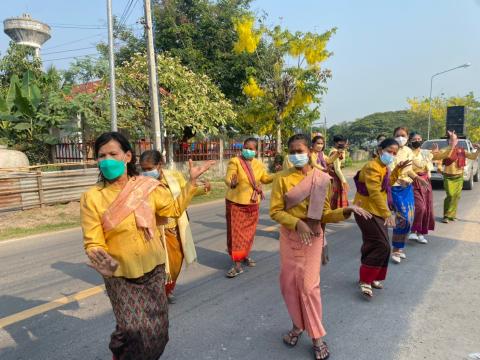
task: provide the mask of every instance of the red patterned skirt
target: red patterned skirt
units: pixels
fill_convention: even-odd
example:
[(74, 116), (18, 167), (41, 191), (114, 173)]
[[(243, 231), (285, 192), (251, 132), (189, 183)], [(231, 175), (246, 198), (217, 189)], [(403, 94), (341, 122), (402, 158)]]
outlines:
[(121, 277), (104, 278), (106, 289), (111, 302), (116, 321), (116, 330), (112, 333), (109, 347), (116, 360), (156, 360), (160, 358), (168, 341), (168, 305), (165, 293), (165, 270), (164, 265), (159, 265), (152, 271), (137, 279), (128, 279)]
[(239, 204), (226, 200), (227, 239), (228, 250), (229, 254), (233, 261), (238, 262), (244, 261), (248, 256), (253, 245), (257, 225), (259, 217), (259, 204), (253, 204), (245, 205)]
[(332, 176), (332, 193), (330, 203), (332, 210), (335, 209), (346, 207), (349, 205), (348, 200), (348, 190), (344, 186), (334, 171), (329, 174)]

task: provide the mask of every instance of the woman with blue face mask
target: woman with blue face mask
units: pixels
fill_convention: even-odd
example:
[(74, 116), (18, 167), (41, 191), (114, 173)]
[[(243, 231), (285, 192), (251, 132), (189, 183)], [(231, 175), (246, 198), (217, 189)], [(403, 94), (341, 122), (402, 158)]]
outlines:
[(135, 166), (136, 159), (130, 143), (123, 135), (117, 132), (103, 133), (96, 141), (94, 150), (100, 171), (100, 182), (82, 195), (80, 208), (85, 250), (93, 268), (102, 275), (117, 323), (116, 329), (111, 336), (110, 347), (114, 359), (131, 359), (154, 360), (161, 356), (168, 340), (168, 307), (165, 292), (165, 254), (155, 220), (156, 216), (167, 217), (178, 217), (182, 215), (197, 189), (196, 182), (198, 177), (212, 166), (213, 162), (206, 163), (203, 167), (193, 167), (190, 162), (190, 181), (175, 200), (166, 188), (160, 186), (158, 181), (150, 177), (138, 176)]
[(264, 196), (262, 189), (262, 184), (267, 184), (273, 182), (273, 175), (267, 173), (266, 167), (260, 160), (256, 159), (258, 144), (258, 140), (254, 138), (248, 138), (245, 141), (240, 155), (231, 159), (228, 164), (225, 182), (228, 188), (226, 195), (227, 246), (229, 254), (233, 262), (233, 267), (225, 274), (229, 278), (233, 278), (244, 272), (243, 271), (242, 263), (250, 267), (256, 266), (255, 262), (249, 255), (253, 244), (259, 216), (259, 205)]
[(276, 174), (271, 194), (270, 217), (281, 225), (280, 234), (280, 286), (283, 297), (293, 324), (292, 329), (282, 338), (285, 344), (292, 347), (296, 345), (302, 332), (306, 331), (312, 340), (315, 359), (327, 359), (329, 355), (329, 349), (323, 339), (326, 333), (322, 323), (322, 307), (320, 291), (320, 277), (321, 263), (324, 240), (322, 224), (342, 221), (349, 217), (354, 212), (360, 216), (371, 217), (367, 212), (355, 205), (334, 210), (330, 209), (330, 198), (332, 193), (330, 176), (312, 164), (310, 159), (311, 151), (310, 139), (306, 135), (296, 134), (288, 140), (289, 160), (294, 166)]
[[(165, 288), (169, 304), (175, 303), (175, 298), (173, 294), (177, 280), (180, 274), (184, 259), (188, 266), (197, 260), (197, 256), (192, 234), (188, 217), (185, 211), (179, 218), (171, 217), (158, 217), (157, 220), (166, 257), (165, 267), (167, 278), (167, 282)], [(183, 175), (180, 171), (163, 169), (161, 165), (162, 163), (160, 151), (154, 150), (148, 150), (143, 152), (140, 158), (140, 165), (142, 169), (142, 175), (154, 178), (159, 181), (162, 186), (169, 190), (171, 196), (175, 199), (180, 195), (181, 190), (188, 184)], [(203, 186), (198, 187), (195, 196), (206, 194), (210, 189), (210, 182), (204, 182)]]
[(377, 148), (377, 156), (371, 160), (358, 172), (354, 178), (357, 191), (353, 201), (373, 216), (368, 219), (355, 215), (355, 219), (362, 233), (361, 264), (359, 274), (360, 290), (365, 297), (369, 298), (373, 296), (373, 288), (380, 289), (384, 288), (382, 282), (386, 277), (390, 254), (390, 248), (388, 228), (395, 226), (395, 218), (392, 212), (393, 206), (391, 192), (392, 185), (396, 182), (402, 169), (410, 165), (411, 161), (399, 163), (391, 173), (389, 167), (395, 160), (399, 147), (398, 142), (390, 137), (382, 141)]

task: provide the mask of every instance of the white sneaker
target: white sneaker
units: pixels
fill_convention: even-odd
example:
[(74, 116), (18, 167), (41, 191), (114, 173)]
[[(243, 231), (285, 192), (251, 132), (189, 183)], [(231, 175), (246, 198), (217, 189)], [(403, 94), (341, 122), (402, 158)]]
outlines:
[(401, 263), (401, 253), (399, 253), (395, 252), (397, 253), (392, 253), (392, 254), (391, 258), (394, 263), (399, 264)]
[(401, 259), (406, 259), (407, 258), (405, 253), (403, 252), (399, 252), (399, 255)]
[(416, 233), (410, 233), (409, 238), (409, 240), (413, 240), (418, 241), (419, 238)]
[(416, 241), (421, 244), (428, 244), (428, 240), (422, 235), (419, 235)]

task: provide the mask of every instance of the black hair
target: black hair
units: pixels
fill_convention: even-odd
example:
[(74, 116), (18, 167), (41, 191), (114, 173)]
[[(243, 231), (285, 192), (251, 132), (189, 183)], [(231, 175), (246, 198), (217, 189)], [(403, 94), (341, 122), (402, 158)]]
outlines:
[[(118, 132), (105, 132), (98, 137), (95, 142), (94, 147), (94, 151), (95, 159), (98, 159), (98, 155), (100, 148), (112, 140), (117, 142), (125, 153), (131, 151), (132, 157), (129, 163), (127, 163), (127, 173), (130, 177), (138, 175), (138, 172), (136, 168), (136, 158), (135, 153), (130, 143), (125, 136)], [(102, 173), (100, 171), (100, 179), (105, 182), (106, 179), (104, 178)]]
[(412, 139), (414, 136), (419, 135), (421, 136), (421, 134), (415, 131), (411, 131), (413, 132), (410, 132), (409, 137), (409, 139)]
[(250, 137), (246, 139), (245, 140), (243, 144), (245, 145), (250, 142), (254, 142), (256, 145), (257, 148), (258, 146), (258, 139), (251, 137)]
[(379, 148), (384, 149), (390, 146), (395, 145), (400, 146), (398, 142), (395, 139), (391, 138), (387, 138), (381, 142), (378, 146)]
[(162, 158), (161, 153), (157, 150), (146, 150), (141, 154), (140, 159), (140, 163), (145, 162), (151, 162), (156, 166), (161, 164), (162, 162)]
[(324, 150), (326, 145), (325, 143), (325, 139), (323, 135), (318, 135), (314, 137), (313, 137), (311, 141), (312, 145), (313, 146), (314, 146), (316, 142), (320, 139), (322, 139), (324, 141), (322, 149), (322, 151)]
[(386, 138), (386, 135), (382, 134), (379, 134), (376, 138), (377, 142), (380, 138), (384, 137), (382, 138)]
[(333, 141), (334, 143), (341, 142), (346, 142), (347, 140), (347, 138), (345, 136), (341, 135), (336, 135), (333, 137)]
[(325, 141), (325, 137), (322, 135), (316, 135), (316, 136), (312, 138), (311, 143), (312, 141), (312, 144), (316, 143), (319, 139), (321, 139)]
[(292, 136), (291, 136), (288, 141), (287, 144), (288, 148), (293, 142), (298, 141), (303, 141), (305, 145), (309, 148), (311, 147), (311, 143), (310, 139), (307, 135), (303, 134), (297, 134)]
[(397, 131), (402, 130), (403, 130), (408, 134), (409, 132), (407, 127), (399, 126), (401, 127), (397, 127), (394, 129), (393, 136), (395, 136), (396, 135)]

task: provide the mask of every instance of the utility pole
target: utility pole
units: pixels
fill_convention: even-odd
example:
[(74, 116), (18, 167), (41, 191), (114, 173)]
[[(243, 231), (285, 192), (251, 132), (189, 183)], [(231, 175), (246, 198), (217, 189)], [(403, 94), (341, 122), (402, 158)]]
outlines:
[(326, 141), (327, 135), (327, 119), (325, 114), (324, 117), (324, 135)]
[(165, 161), (165, 150), (163, 145), (162, 128), (160, 118), (160, 114), (158, 85), (156, 69), (156, 63), (153, 40), (153, 30), (151, 8), (151, 0), (144, 0), (145, 20), (145, 28), (147, 44), (147, 55), (149, 79), (149, 87), (151, 107), (151, 119), (153, 127), (154, 139), (154, 145), (155, 149), (161, 152)]
[(112, 0), (107, 0), (107, 10), (108, 32), (109, 53), (110, 87), (110, 96), (111, 118), (111, 131), (118, 131), (117, 120), (116, 94), (115, 79), (115, 70), (113, 42), (113, 30), (112, 7)]

